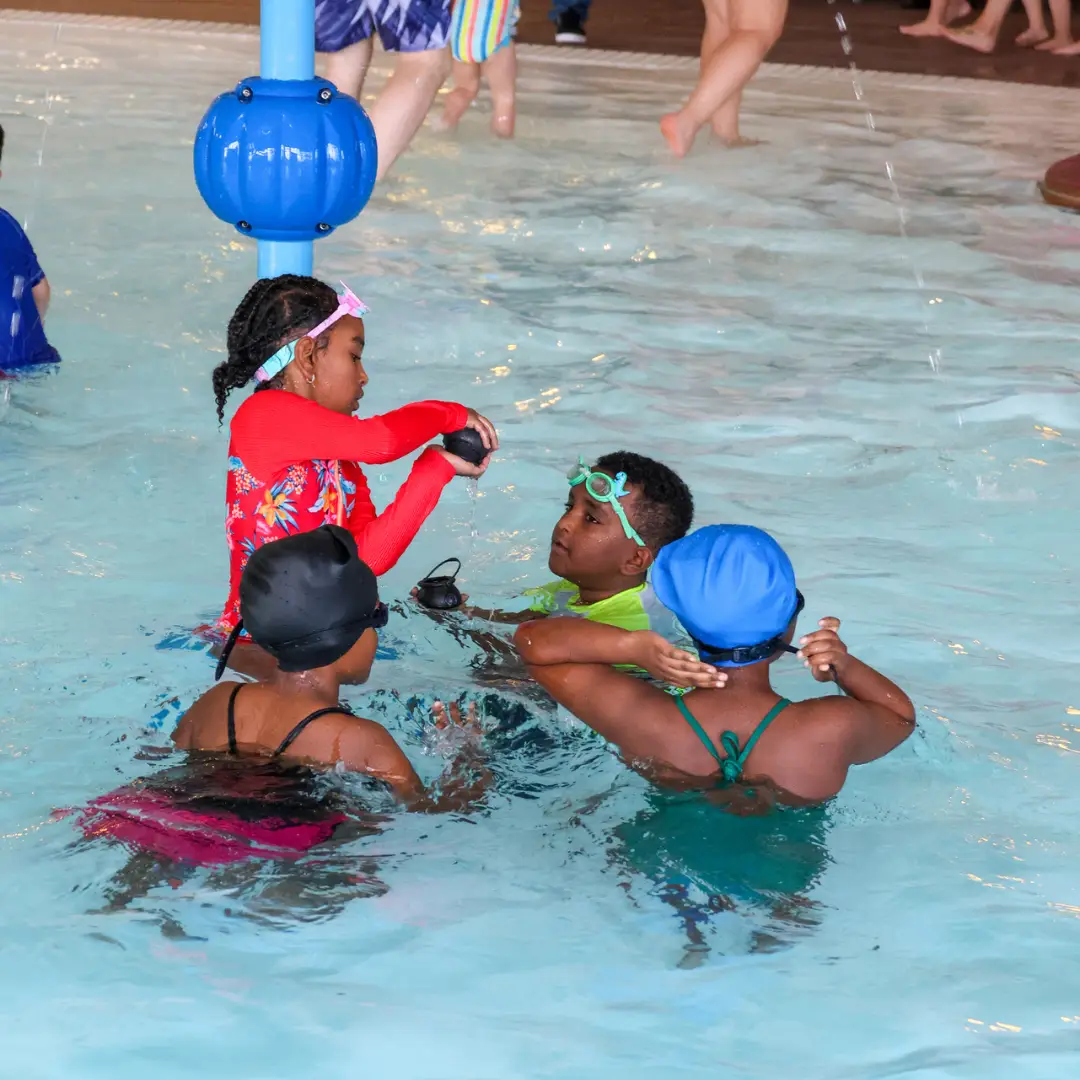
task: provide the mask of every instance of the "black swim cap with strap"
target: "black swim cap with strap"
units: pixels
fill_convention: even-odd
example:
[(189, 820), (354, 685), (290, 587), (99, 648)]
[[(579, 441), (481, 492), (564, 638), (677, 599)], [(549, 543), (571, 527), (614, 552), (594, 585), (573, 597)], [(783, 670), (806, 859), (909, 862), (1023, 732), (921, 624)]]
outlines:
[(242, 629), (277, 660), (281, 671), (296, 672), (327, 666), (346, 654), (367, 629), (386, 626), (387, 608), (379, 602), (376, 576), (360, 558), (352, 534), (337, 525), (325, 526), (266, 544), (253, 553), (244, 569), (239, 588), (241, 621), (228, 640), (218, 666), (218, 678), (224, 670), (229, 655)]

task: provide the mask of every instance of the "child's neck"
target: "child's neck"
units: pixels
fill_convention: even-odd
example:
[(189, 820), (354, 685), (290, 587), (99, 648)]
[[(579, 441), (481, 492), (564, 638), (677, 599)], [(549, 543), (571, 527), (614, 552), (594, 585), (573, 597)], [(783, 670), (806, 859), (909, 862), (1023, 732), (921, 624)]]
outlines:
[(584, 586), (577, 583), (579, 591), (579, 601), (583, 604), (592, 604), (600, 602), (627, 590), (639, 587), (645, 583), (647, 575), (638, 575), (633, 577), (620, 577), (618, 580), (598, 585)]
[(289, 673), (277, 671), (270, 683), (274, 690), (289, 696), (300, 696), (324, 701), (328, 706), (339, 702), (340, 680), (332, 668), (324, 667), (303, 672)]
[(759, 663), (741, 668), (721, 668), (727, 675), (727, 682), (723, 691), (730, 696), (737, 695), (758, 695), (766, 693), (775, 693), (771, 685), (770, 672), (770, 665), (766, 663)]

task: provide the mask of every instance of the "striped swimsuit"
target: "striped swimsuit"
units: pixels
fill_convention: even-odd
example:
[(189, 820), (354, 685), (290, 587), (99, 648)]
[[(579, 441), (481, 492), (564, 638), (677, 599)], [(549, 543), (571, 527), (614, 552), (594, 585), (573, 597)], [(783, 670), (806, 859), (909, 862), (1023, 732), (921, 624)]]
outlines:
[(455, 60), (473, 63), (483, 63), (513, 40), (519, 14), (518, 0), (456, 0), (451, 18), (450, 37), (452, 53)]

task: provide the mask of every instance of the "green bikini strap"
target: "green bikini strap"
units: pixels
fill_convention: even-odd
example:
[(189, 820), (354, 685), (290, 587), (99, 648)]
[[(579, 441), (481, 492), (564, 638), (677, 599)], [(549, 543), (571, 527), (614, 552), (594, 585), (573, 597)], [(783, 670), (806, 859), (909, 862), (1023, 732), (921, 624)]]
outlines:
[(721, 744), (726, 752), (726, 757), (721, 755), (707, 734), (688, 708), (682, 696), (676, 696), (676, 703), (684, 718), (719, 765), (724, 782), (733, 783), (741, 777), (745, 763), (760, 737), (779, 714), (791, 703), (789, 699), (783, 698), (770, 710), (758, 725), (744, 746), (740, 749), (737, 736), (734, 732), (726, 731), (721, 734)]
[(676, 696), (675, 701), (684, 718), (706, 748), (723, 770), (725, 759), (722, 757), (700, 724), (693, 715), (686, 704), (682, 696)]
[(740, 774), (745, 762), (759, 739), (774, 719), (787, 707), (792, 703), (789, 699), (781, 698), (779, 702), (770, 710), (759, 724), (739, 754), (737, 760)]

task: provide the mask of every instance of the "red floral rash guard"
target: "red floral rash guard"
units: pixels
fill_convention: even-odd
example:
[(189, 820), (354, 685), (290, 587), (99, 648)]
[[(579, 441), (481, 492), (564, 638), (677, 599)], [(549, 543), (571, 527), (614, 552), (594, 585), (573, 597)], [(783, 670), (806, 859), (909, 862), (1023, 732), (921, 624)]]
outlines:
[(461, 405), (435, 401), (415, 403), (381, 416), (361, 419), (336, 413), (286, 390), (262, 390), (254, 394), (240, 406), (231, 423), (226, 506), (226, 533), (230, 554), (230, 595), (216, 628), (228, 634), (239, 621), (239, 581), (252, 551), (268, 542), (334, 522), (350, 529), (360, 555), (377, 576), (391, 569), (412, 541), (456, 471), (441, 454), (430, 448), (420, 455), (393, 502), (377, 515), (360, 463), (381, 464), (406, 456), (436, 437), (465, 427), (468, 411)]

